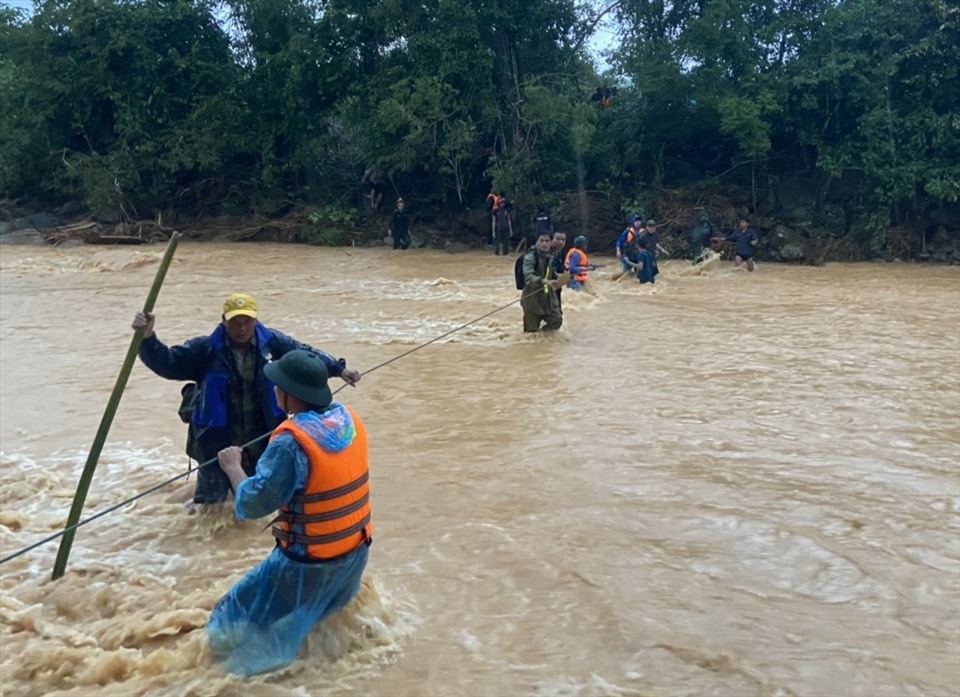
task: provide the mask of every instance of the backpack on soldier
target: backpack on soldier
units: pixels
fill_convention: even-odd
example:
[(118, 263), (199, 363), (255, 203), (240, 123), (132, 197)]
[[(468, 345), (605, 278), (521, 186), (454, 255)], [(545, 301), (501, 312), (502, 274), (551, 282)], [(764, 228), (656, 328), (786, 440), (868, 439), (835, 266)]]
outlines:
[(191, 461), (195, 460), (198, 464), (204, 461), (197, 442), (197, 432), (200, 428), (193, 423), (192, 416), (202, 397), (202, 390), (197, 383), (189, 382), (184, 385), (181, 390), (181, 403), (178, 410), (178, 414), (182, 422), (188, 425), (187, 437), (185, 447), (185, 452), (188, 457), (188, 475), (193, 469)]
[(525, 284), (523, 269), (523, 261), (527, 253), (525, 252), (519, 256), (515, 264), (515, 276), (516, 288), (519, 290), (524, 290)]

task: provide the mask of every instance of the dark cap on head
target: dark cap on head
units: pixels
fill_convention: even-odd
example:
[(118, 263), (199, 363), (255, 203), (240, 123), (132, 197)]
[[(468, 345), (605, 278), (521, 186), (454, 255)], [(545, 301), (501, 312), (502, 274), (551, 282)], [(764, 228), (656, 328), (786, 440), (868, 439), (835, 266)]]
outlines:
[(651, 218), (646, 221), (646, 226), (656, 226), (656, 224), (657, 224), (655, 220)]
[(328, 385), (329, 371), (320, 356), (310, 351), (297, 349), (284, 354), (279, 360), (268, 363), (264, 368), (264, 375), (274, 384), (288, 394), (310, 405), (322, 407), (328, 406), (332, 401), (332, 394)]

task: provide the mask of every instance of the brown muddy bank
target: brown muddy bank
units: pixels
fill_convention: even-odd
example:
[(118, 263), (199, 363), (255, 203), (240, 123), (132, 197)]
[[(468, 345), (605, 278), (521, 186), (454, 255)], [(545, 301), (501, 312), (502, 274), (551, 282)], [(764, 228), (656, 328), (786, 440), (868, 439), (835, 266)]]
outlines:
[[(732, 229), (740, 219), (748, 219), (762, 240), (758, 252), (763, 260), (819, 266), (827, 262), (866, 261), (960, 263), (960, 236), (955, 228), (942, 224), (895, 226), (867, 239), (851, 231), (844, 209), (826, 202), (819, 206), (797, 194), (778, 203), (758, 207), (758, 215), (741, 202), (742, 194), (699, 196), (683, 190), (663, 191), (653, 212), (644, 212), (643, 218), (656, 218), (663, 245), (673, 258), (692, 258), (691, 231), (701, 216), (706, 215), (717, 237)], [(64, 205), (49, 212), (33, 212), (25, 208), (0, 205), (0, 244), (65, 245), (88, 244), (140, 244), (166, 241), (175, 229), (189, 239), (218, 242), (235, 241), (298, 243), (321, 246), (374, 247), (391, 243), (388, 233), (392, 212), (389, 201), (381, 211), (357, 210), (333, 221), (308, 207), (295, 208), (284, 215), (208, 216), (174, 212), (158, 213), (154, 218), (134, 220), (118, 211), (98, 216), (78, 215), (77, 206)], [(428, 201), (411, 209), (412, 247), (461, 251), (489, 246), (490, 213), (485, 206), (465, 207), (457, 211), (442, 211)], [(586, 234), (593, 252), (612, 252), (616, 238), (626, 224), (621, 205), (601, 193), (585, 191), (569, 193), (557, 199), (552, 215), (555, 227), (571, 235)], [(531, 233), (534, 208), (512, 205), (514, 246)], [(718, 242), (713, 249), (732, 259), (731, 247)]]

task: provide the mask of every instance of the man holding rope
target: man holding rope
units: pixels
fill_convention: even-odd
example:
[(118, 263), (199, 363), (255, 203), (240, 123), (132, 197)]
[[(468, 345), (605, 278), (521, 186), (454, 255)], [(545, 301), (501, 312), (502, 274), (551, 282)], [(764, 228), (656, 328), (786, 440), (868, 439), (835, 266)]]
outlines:
[(276, 544), (265, 560), (250, 571), (214, 606), (207, 627), (212, 655), (229, 672), (246, 676), (274, 670), (292, 663), (313, 626), (349, 603), (359, 590), (373, 534), (370, 499), (367, 433), (360, 417), (350, 408), (333, 402), (325, 361), (316, 353), (296, 349), (267, 365), (263, 372), (274, 386), (276, 400), (290, 417), (276, 428), (255, 476), (248, 478), (241, 464), (242, 453), (239, 447), (227, 447), (218, 453), (219, 468), (229, 477), (236, 493), (235, 512), (238, 519), (257, 519), (281, 511), (272, 523)]
[(523, 310), (523, 327), (526, 334), (540, 331), (540, 324), (544, 323), (543, 330), (556, 330), (562, 326), (562, 316), (557, 291), (563, 285), (558, 280), (554, 265), (554, 255), (551, 249), (551, 234), (546, 230), (538, 235), (536, 246), (524, 255), (522, 264), (524, 287), (520, 302)]
[[(292, 350), (304, 349), (319, 355), (331, 375), (354, 386), (360, 379), (360, 372), (346, 367), (346, 362), (259, 323), (257, 304), (251, 296), (235, 292), (224, 302), (220, 325), (208, 336), (197, 337), (177, 346), (167, 347), (154, 334), (155, 315), (136, 314), (132, 325), (134, 329), (142, 328), (144, 336), (138, 353), (144, 365), (163, 378), (195, 383), (184, 388), (184, 402), (180, 409), (188, 424), (187, 455), (201, 463), (214, 459), (222, 448), (249, 442), (275, 428), (287, 417), (274, 398), (272, 386), (264, 375), (264, 368), (270, 360), (276, 360)], [(213, 504), (225, 501), (231, 488), (229, 478), (215, 466), (199, 468), (193, 504)], [(257, 461), (265, 446), (260, 441), (245, 450), (243, 468), (250, 475), (254, 475)]]

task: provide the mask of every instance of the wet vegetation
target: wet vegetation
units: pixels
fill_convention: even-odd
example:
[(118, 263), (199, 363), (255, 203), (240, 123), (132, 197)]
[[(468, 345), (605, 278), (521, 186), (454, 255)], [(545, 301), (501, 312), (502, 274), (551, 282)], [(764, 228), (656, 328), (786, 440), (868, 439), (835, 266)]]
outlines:
[[(362, 194), (379, 177), (384, 212), (402, 195), (421, 223), (468, 242), (485, 230), (484, 200), (491, 189), (505, 193), (527, 220), (539, 204), (552, 208), (561, 223), (611, 237), (632, 212), (659, 217), (679, 240), (701, 210), (720, 226), (749, 215), (780, 259), (892, 257), (960, 259), (960, 9), (944, 0), (616, 0), (606, 3), (560, 0), (40, 0), (32, 13), (0, 8), (0, 193), (12, 207), (50, 210), (73, 201), (88, 214), (127, 220), (221, 217), (303, 221), (295, 238), (329, 244), (386, 227)], [(604, 53), (602, 72), (586, 48), (592, 45)]]

